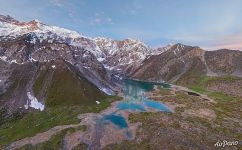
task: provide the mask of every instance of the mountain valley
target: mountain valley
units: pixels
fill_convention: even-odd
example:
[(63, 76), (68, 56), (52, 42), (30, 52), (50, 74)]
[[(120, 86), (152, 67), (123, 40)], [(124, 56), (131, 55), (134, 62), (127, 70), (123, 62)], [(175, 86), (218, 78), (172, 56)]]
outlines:
[(199, 47), (186, 45), (179, 43), (157, 48), (153, 48), (138, 40), (130, 38), (119, 40), (102, 37), (91, 38), (74, 31), (54, 26), (47, 25), (37, 20), (26, 22), (21, 22), (9, 16), (0, 15), (0, 126), (0, 149), (7, 149), (130, 149), (214, 149), (214, 145), (217, 141), (228, 140), (238, 141), (237, 145), (229, 148), (237, 150), (241, 148), (242, 118), (242, 51), (225, 49), (209, 51)]

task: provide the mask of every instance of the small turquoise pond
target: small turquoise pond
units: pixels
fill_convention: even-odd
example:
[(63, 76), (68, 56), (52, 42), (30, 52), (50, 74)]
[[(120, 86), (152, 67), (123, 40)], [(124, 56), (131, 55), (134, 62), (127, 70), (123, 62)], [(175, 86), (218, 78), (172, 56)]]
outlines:
[(128, 126), (128, 125), (125, 119), (122, 115), (118, 114), (119, 115), (113, 114), (108, 115), (104, 116), (103, 120), (104, 119), (110, 121), (114, 124), (121, 128), (127, 128)]
[(161, 103), (160, 103), (156, 101), (146, 99), (141, 102), (137, 101), (138, 102), (120, 102), (115, 106), (120, 110), (128, 110), (135, 111), (146, 112), (146, 108), (149, 108), (154, 109), (158, 111), (172, 112), (171, 111), (168, 107), (167, 107)]
[(144, 105), (150, 108), (158, 110), (167, 112), (171, 112), (171, 110), (169, 108), (162, 104), (156, 101), (150, 100), (146, 99), (148, 100), (144, 100)]

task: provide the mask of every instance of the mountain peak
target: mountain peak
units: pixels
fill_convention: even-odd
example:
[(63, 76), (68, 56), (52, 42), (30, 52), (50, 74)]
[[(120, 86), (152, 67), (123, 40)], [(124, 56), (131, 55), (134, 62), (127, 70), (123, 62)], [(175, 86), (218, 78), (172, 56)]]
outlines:
[(35, 20), (32, 20), (32, 22), (40, 23), (41, 22), (37, 19), (33, 19)]
[(123, 40), (120, 40), (127, 43), (139, 44), (143, 45), (147, 47), (148, 47), (143, 41), (133, 38), (127, 38)]
[(22, 37), (28, 37), (27, 42), (38, 45), (39, 44), (50, 43), (48, 44), (57, 43), (61, 43), (72, 46), (77, 48), (81, 48), (89, 51), (95, 55), (97, 57), (99, 57), (103, 55), (99, 48), (93, 39), (86, 37), (79, 33), (78, 32), (59, 27), (47, 25), (42, 23), (38, 20), (34, 20), (27, 22), (21, 22), (16, 20), (9, 16), (5, 16), (1, 15), (0, 18), (0, 40), (7, 41)]
[(188, 48), (192, 48), (194, 46), (186, 45), (181, 43), (177, 43), (173, 45), (169, 48), (174, 51), (175, 50), (176, 51), (180, 51)]
[(13, 23), (19, 23), (19, 21), (18, 21), (9, 15), (4, 16), (6, 15), (0, 15), (0, 22)]
[(37, 19), (27, 22), (22, 22), (18, 21), (13, 18), (9, 16), (6, 16), (0, 15), (0, 35), (3, 36), (7, 36), (11, 35), (11, 37), (15, 37), (30, 33), (34, 32), (36, 34), (43, 36), (43, 34), (46, 34), (46, 36), (50, 36), (50, 34), (53, 34), (59, 36), (63, 38), (78, 38), (83, 37), (82, 35), (75, 31), (73, 31), (66, 29), (54, 26), (47, 25), (42, 23), (38, 20)]

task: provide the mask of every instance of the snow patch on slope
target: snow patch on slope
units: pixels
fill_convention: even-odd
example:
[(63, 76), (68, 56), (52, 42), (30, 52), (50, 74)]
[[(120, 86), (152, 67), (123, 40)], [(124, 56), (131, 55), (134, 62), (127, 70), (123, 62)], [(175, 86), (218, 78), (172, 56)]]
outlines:
[(97, 44), (98, 45), (100, 49), (104, 50), (104, 53), (107, 55), (112, 55), (116, 53), (119, 49), (117, 43), (113, 40), (109, 38), (103, 37), (97, 37), (93, 39)]
[(114, 92), (110, 89), (104, 87), (100, 87), (99, 89), (108, 95), (114, 95)]
[(28, 104), (24, 105), (25, 109), (29, 109), (27, 108), (31, 107), (35, 109), (40, 109), (38, 110), (43, 111), (45, 106), (39, 102), (38, 102), (37, 98), (30, 94), (32, 93), (28, 92), (27, 91), (27, 96), (28, 98), (27, 103)]
[(6, 62), (7, 61), (7, 57), (5, 56), (0, 56), (0, 59)]
[(57, 67), (54, 65), (50, 66), (54, 69)]
[(24, 64), (22, 63), (18, 63), (16, 59), (11, 60), (7, 60), (9, 59), (5, 56), (0, 56), (0, 58), (1, 60), (6, 62), (10, 64), (14, 63), (17, 64)]

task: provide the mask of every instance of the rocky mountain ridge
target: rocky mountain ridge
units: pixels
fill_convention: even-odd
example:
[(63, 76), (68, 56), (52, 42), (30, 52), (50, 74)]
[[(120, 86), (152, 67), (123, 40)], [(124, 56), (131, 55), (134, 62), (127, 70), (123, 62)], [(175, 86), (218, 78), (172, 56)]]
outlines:
[[(180, 44), (174, 44), (155, 49), (148, 46), (142, 42), (134, 39), (114, 40), (109, 38), (99, 37), (93, 39), (82, 35), (77, 32), (53, 26), (46, 25), (36, 20), (28, 22), (20, 22), (9, 16), (4, 16), (0, 15), (0, 65), (1, 69), (0, 74), (0, 100), (5, 101), (3, 105), (9, 105), (14, 102), (19, 109), (29, 97), (43, 100), (40, 102), (44, 103), (48, 95), (43, 88), (48, 89), (52, 88), (46, 83), (56, 79), (52, 77), (54, 72), (62, 68), (60, 64), (64, 65), (64, 72), (69, 76), (68, 80), (78, 79), (78, 77), (85, 79), (86, 86), (91, 86), (90, 90), (94, 90), (98, 89), (108, 95), (114, 95), (116, 91), (120, 91), (120, 81), (123, 77), (127, 77), (141, 80), (160, 81), (167, 81), (173, 83), (177, 83), (184, 80), (188, 81), (192, 76), (222, 76), (226, 75), (242, 77), (242, 52), (229, 50), (206, 51), (198, 47), (191, 46)], [(44, 78), (39, 89), (40, 94), (34, 92), (35, 84), (40, 77)], [(23, 83), (17, 82), (19, 76), (14, 76), (21, 73), (20, 77), (25, 79)], [(14, 91), (15, 95), (11, 94), (7, 96), (9, 89)], [(17, 102), (20, 95), (22, 97), (18, 106)], [(80, 83), (76, 88), (83, 88)], [(63, 87), (64, 94), (67, 89)], [(11, 102), (5, 102), (10, 98)], [(74, 76), (69, 74), (74, 72)], [(22, 89), (18, 89), (21, 84)], [(45, 75), (42, 74), (45, 69)], [(18, 86), (16, 87), (16, 81)]]
[[(114, 95), (117, 89), (117, 85), (112, 81), (116, 80), (112, 76), (97, 59), (98, 58), (103, 55), (102, 52), (93, 40), (76, 32), (54, 26), (50, 26), (43, 24), (36, 20), (28, 22), (20, 22), (8, 16), (0, 16), (0, 67), (3, 68), (0, 72), (0, 100), (2, 105), (0, 109), (5, 108), (10, 112), (13, 112), (19, 109), (27, 110), (32, 106), (42, 106), (32, 108), (43, 110), (42, 105), (48, 102), (44, 101), (52, 99), (54, 101), (60, 99), (59, 94), (63, 94), (73, 100), (77, 99), (76, 95), (82, 100), (88, 92), (94, 94), (88, 94), (90, 98), (90, 102), (98, 99), (107, 95)], [(63, 71), (59, 76), (63, 74), (63, 83), (59, 85), (53, 81), (62, 81), (54, 74), (62, 69)], [(36, 85), (39, 92), (34, 92)], [(73, 92), (77, 89), (81, 90), (78, 92)], [(77, 83), (79, 83), (74, 87), (71, 86)], [(71, 91), (69, 90), (72, 88), (76, 88)], [(52, 94), (52, 97), (47, 96)], [(68, 85), (69, 82), (73, 83)], [(83, 93), (81, 95), (77, 93)]]
[(106, 71), (102, 64), (96, 59), (104, 54), (102, 53), (93, 40), (78, 33), (77, 32), (53, 26), (49, 26), (41, 23), (35, 20), (28, 22), (19, 22), (8, 16), (6, 17), (1, 16), (0, 27), (0, 58), (4, 61), (11, 63), (21, 64), (38, 61), (39, 62), (46, 62), (57, 59), (57, 58), (61, 58), (75, 66), (85, 74), (87, 74), (87, 78), (93, 78), (97, 80), (90, 79), (90, 81), (97, 85), (99, 87), (105, 86), (110, 88), (110, 75)]
[(207, 51), (200, 48), (199, 47), (189, 46), (181, 44), (174, 44), (170, 49), (159, 55), (155, 55), (150, 57), (143, 61), (142, 65), (131, 75), (134, 78), (144, 80), (161, 81), (176, 82), (183, 78), (193, 76), (233, 76), (242, 77), (242, 52), (238, 50), (230, 50), (226, 49), (213, 51)]
[(152, 55), (156, 55), (160, 54), (166, 50), (170, 48), (170, 45), (161, 48), (155, 49), (152, 48), (148, 46), (142, 42), (138, 40), (129, 38), (128, 39), (120, 40), (113, 40), (109, 38), (102, 37), (99, 37), (95, 38), (95, 41), (99, 47), (104, 53), (106, 57), (102, 59), (102, 63), (106, 66), (106, 68), (111, 70), (115, 70), (127, 75), (131, 74), (133, 70), (137, 69), (146, 58)]

